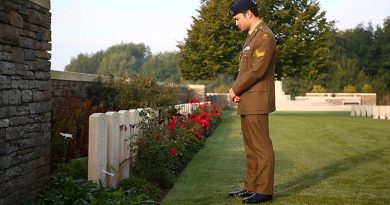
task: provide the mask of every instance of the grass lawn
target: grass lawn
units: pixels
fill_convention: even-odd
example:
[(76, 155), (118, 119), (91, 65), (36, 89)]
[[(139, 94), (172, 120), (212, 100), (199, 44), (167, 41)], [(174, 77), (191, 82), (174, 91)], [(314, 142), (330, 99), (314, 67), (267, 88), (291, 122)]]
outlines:
[[(274, 146), (276, 158), (274, 196), (274, 201), (264, 204), (333, 204), (390, 204), (390, 121), (350, 117), (348, 112), (278, 112), (270, 115), (270, 131)], [(242, 137), (240, 133), (240, 121), (235, 111), (224, 111), (223, 116), (223, 121), (207, 141), (205, 147), (191, 161), (178, 179), (174, 187), (162, 201), (161, 205), (220, 204), (242, 204), (240, 198), (232, 198), (227, 196), (227, 192), (240, 189), (243, 184), (245, 169), (245, 154), (242, 143)]]

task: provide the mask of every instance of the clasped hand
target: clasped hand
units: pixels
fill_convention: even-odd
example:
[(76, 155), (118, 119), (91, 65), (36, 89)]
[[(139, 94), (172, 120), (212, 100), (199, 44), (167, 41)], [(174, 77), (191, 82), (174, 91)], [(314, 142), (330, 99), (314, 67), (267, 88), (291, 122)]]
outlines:
[(232, 88), (229, 90), (229, 96), (232, 101), (237, 103), (241, 101), (241, 100), (240, 96), (237, 96), (234, 92)]

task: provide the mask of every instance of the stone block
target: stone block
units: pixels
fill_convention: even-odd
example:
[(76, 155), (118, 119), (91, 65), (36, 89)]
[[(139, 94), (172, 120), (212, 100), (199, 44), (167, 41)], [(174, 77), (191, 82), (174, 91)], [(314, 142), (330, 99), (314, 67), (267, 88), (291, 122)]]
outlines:
[(35, 50), (29, 49), (24, 49), (25, 55), (25, 60), (28, 61), (35, 60), (36, 58), (35, 54)]
[(11, 88), (11, 82), (10, 77), (2, 75), (0, 75), (0, 89), (7, 89)]
[(45, 51), (49, 51), (52, 50), (52, 44), (50, 43), (45, 42), (41, 42), (41, 49)]
[(38, 88), (38, 84), (39, 82), (35, 80), (30, 80), (29, 83), (29, 89), (37, 89)]
[(49, 80), (50, 78), (50, 73), (48, 72), (35, 72), (35, 79), (40, 80)]
[(0, 75), (3, 74), (7, 75), (11, 75), (15, 74), (16, 66), (16, 64), (15, 63), (0, 61)]
[(51, 58), (51, 54), (46, 51), (36, 51), (35, 53), (36, 57), (47, 60), (50, 60)]
[(13, 47), (12, 50), (13, 61), (17, 63), (22, 63), (20, 64), (24, 63), (25, 58), (24, 55), (24, 49), (16, 47)]
[[(0, 10), (4, 10), (4, 0), (0, 0)], [(0, 204), (2, 204), (1, 202)]]
[(9, 10), (17, 10), (18, 4), (17, 6), (16, 2), (12, 1), (5, 1), (4, 3), (4, 7)]
[(34, 32), (38, 32), (39, 31), (39, 27), (33, 24), (29, 23), (25, 21), (23, 27), (26, 31), (27, 30)]
[(9, 127), (7, 128), (6, 129), (6, 135), (5, 139), (8, 140), (13, 140), (18, 139), (20, 138), (23, 133), (24, 135), (23, 127)]
[[(7, 114), (7, 108), (5, 107), (1, 107), (0, 105), (0, 118), (4, 118)], [(1, 97), (0, 99), (1, 101)], [(1, 102), (0, 104), (1, 106)]]
[(51, 85), (50, 81), (38, 81), (38, 89), (44, 91), (51, 90)]
[(40, 49), (41, 45), (39, 41), (37, 41), (34, 39), (29, 38), (25, 37), (19, 37), (20, 41), (20, 46), (24, 48), (33, 49), (37, 50)]
[[(30, 80), (34, 80), (35, 76), (34, 78), (34, 73), (30, 71), (27, 71), (25, 75), (24, 74), (23, 79)], [(29, 85), (30, 87), (30, 84)]]
[[(9, 16), (8, 13), (5, 12), (0, 9), (0, 23), (9, 24), (10, 22)], [(0, 6), (1, 8), (1, 4), (2, 4), (0, 0)]]
[(18, 30), (14, 27), (6, 24), (1, 24), (0, 22), (0, 39), (4, 39), (1, 41), (7, 44), (14, 45), (18, 46), (21, 41)]
[(50, 112), (51, 110), (51, 106), (52, 108), (51, 102), (42, 102), (38, 103), (30, 103), (30, 110), (31, 114), (36, 114)]
[(29, 83), (28, 80), (12, 80), (11, 85), (12, 89), (28, 89), (29, 85), (27, 84)]
[(10, 123), (10, 120), (8, 119), (0, 119), (0, 128), (5, 128), (9, 127)]
[(9, 155), (3, 155), (5, 156), (0, 156), (0, 170), (3, 170), (9, 168), (11, 164), (11, 159)]
[(7, 52), (0, 52), (0, 61), (12, 61), (12, 54)]
[(9, 119), (9, 125), (11, 126), (15, 126), (26, 125), (29, 121), (29, 120), (28, 116), (20, 116), (16, 117), (13, 117)]
[(37, 33), (36, 34), (36, 39), (40, 41), (46, 42), (50, 42), (51, 40), (51, 34), (50, 30), (44, 30), (42, 31), (41, 31)]
[(33, 97), (32, 95), (33, 102), (39, 102), (44, 101), (45, 97), (44, 98), (44, 93), (41, 91), (33, 91)]
[(21, 104), (21, 92), (18, 90), (9, 90), (7, 91), (3, 91), (4, 96), (2, 96), (4, 97), (2, 98), (7, 97), (7, 98), (5, 101), (3, 98), (3, 103), (5, 104), (12, 105), (17, 105)]
[(28, 90), (23, 90), (22, 93), (22, 103), (27, 103), (32, 102), (32, 91)]
[(18, 14), (18, 13), (14, 11), (10, 11), (9, 14), (10, 20), (10, 24), (16, 27), (21, 28), (23, 27), (23, 20), (22, 16)]
[(34, 32), (23, 29), (20, 29), (20, 36), (28, 37), (34, 39), (36, 38), (36, 36)]
[(32, 70), (43, 71), (45, 71), (50, 72), (50, 68), (51, 64), (50, 61), (38, 59), (35, 63), (34, 67), (32, 67)]
[(4, 155), (12, 153), (18, 150), (18, 147), (13, 145), (11, 145), (8, 143), (4, 143), (0, 144), (0, 155)]

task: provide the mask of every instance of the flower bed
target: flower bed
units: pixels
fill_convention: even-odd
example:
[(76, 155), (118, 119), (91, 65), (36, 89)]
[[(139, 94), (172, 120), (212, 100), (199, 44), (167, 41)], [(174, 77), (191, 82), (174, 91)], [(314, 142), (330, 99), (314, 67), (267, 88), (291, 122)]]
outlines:
[[(45, 192), (41, 197), (37, 204), (46, 204), (61, 203), (68, 204), (72, 201), (79, 201), (86, 204), (101, 202), (106, 204), (114, 203), (129, 204), (141, 202), (158, 202), (173, 185), (176, 178), (197, 151), (202, 148), (206, 139), (216, 127), (220, 121), (220, 111), (213, 104), (207, 103), (199, 103), (197, 99), (191, 99), (192, 112), (188, 114), (180, 114), (179, 110), (175, 108), (160, 109), (158, 118), (151, 113), (141, 113), (143, 119), (140, 124), (132, 126), (138, 126), (142, 131), (142, 135), (138, 136), (136, 157), (127, 161), (133, 161), (131, 168), (130, 178), (122, 181), (118, 187), (114, 188), (107, 188), (102, 186), (85, 180), (85, 176), (80, 176), (87, 172), (85, 162), (81, 163), (71, 163), (64, 166), (54, 176), (54, 182), (52, 188)], [(74, 188), (79, 186), (79, 190)]]

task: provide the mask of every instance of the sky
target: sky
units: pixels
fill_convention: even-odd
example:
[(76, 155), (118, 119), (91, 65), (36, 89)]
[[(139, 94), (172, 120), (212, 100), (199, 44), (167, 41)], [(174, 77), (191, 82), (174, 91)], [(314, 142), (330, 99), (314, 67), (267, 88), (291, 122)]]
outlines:
[[(51, 0), (52, 26), (52, 57), (51, 61), (52, 65), (52, 70), (63, 70), (68, 63), (80, 53), (87, 54), (93, 54), (100, 50), (104, 50), (113, 45), (123, 43), (143, 43), (150, 48), (153, 54), (168, 51), (177, 51), (177, 43), (184, 40), (187, 36), (187, 29), (190, 29), (192, 22), (192, 16), (197, 16), (200, 5), (200, 0), (80, 0)], [(386, 16), (390, 16), (390, 0), (317, 0), (320, 4), (322, 11), (326, 11), (326, 19), (336, 21), (336, 27), (341, 30), (353, 28), (360, 23), (364, 23), (366, 26), (369, 21), (374, 25), (383, 25), (383, 20)]]

